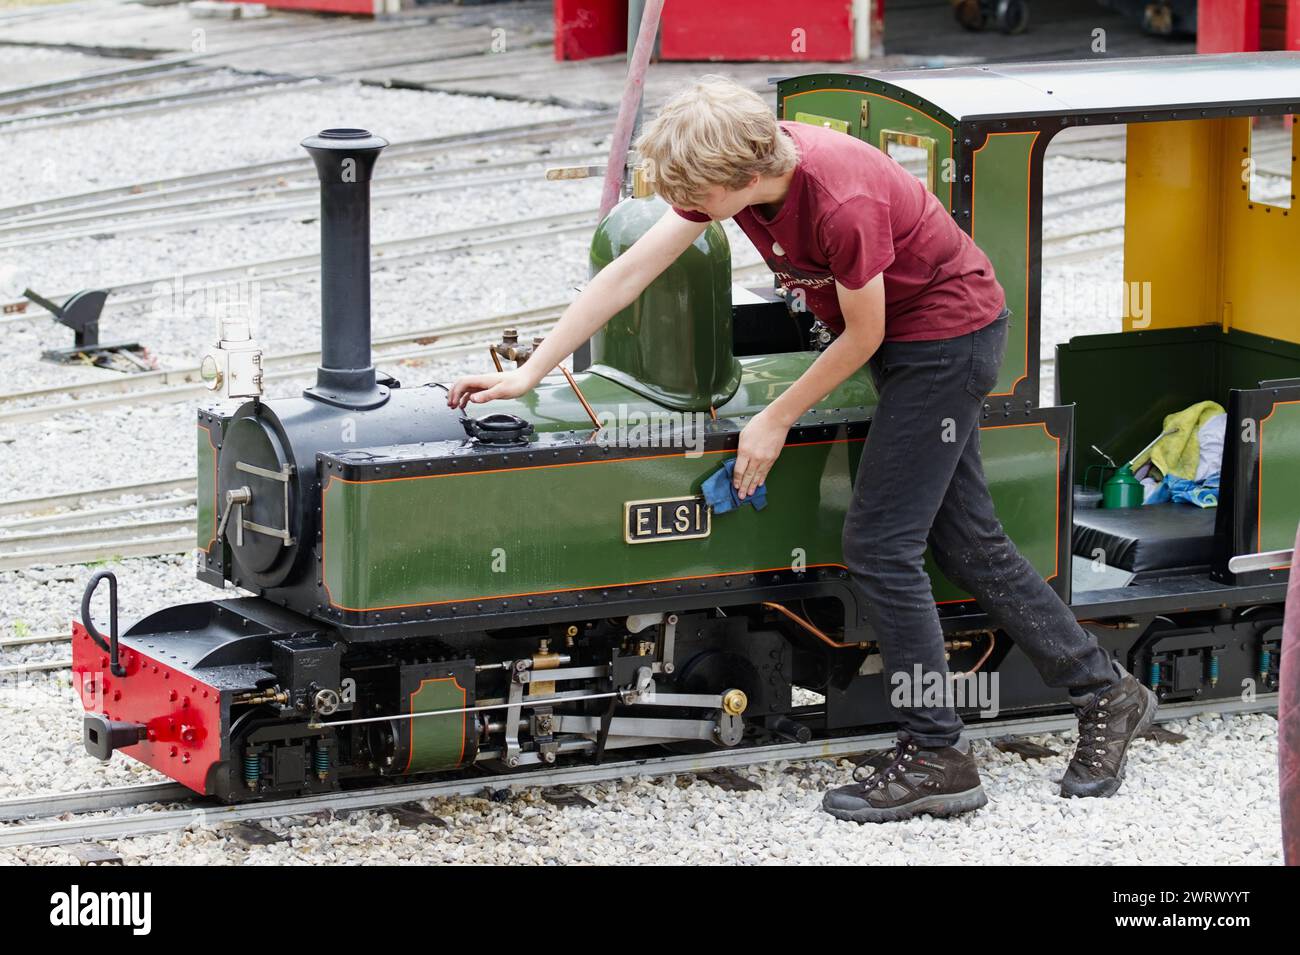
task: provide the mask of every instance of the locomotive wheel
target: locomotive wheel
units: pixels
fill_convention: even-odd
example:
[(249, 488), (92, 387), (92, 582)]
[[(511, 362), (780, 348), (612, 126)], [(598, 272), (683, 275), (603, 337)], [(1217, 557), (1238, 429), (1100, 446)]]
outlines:
[(1027, 27), (1029, 19), (1029, 8), (1026, 0), (999, 0), (996, 16), (996, 21), (999, 29), (1003, 34), (1012, 35), (1022, 33)]
[(959, 0), (954, 5), (954, 14), (957, 21), (964, 29), (974, 32), (983, 31), (988, 26), (989, 18), (982, 8), (980, 0)]

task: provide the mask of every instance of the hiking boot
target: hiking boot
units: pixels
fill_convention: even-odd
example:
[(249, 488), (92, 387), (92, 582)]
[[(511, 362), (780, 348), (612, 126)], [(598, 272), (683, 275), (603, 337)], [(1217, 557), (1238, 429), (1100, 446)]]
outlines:
[(1079, 737), (1073, 757), (1061, 782), (1061, 795), (1067, 797), (1109, 797), (1118, 790), (1123, 779), (1128, 750), (1132, 740), (1152, 724), (1159, 702), (1154, 693), (1116, 662), (1115, 667), (1121, 678), (1117, 684), (1088, 694), (1069, 694), (1079, 720)]
[(976, 764), (967, 741), (952, 747), (931, 747), (900, 739), (888, 756), (887, 762), (868, 775), (865, 780), (828, 791), (823, 800), (823, 809), (838, 818), (861, 823), (896, 821), (923, 814), (944, 817), (978, 809), (986, 804), (987, 798), (982, 788)]

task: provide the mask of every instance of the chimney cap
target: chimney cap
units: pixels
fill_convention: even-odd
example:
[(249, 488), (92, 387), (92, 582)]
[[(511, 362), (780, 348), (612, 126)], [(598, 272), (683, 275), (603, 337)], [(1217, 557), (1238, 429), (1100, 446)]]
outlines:
[(387, 140), (364, 129), (342, 127), (324, 129), (317, 134), (304, 139), (300, 145), (309, 149), (322, 149), (346, 151), (372, 149), (379, 150), (389, 145)]

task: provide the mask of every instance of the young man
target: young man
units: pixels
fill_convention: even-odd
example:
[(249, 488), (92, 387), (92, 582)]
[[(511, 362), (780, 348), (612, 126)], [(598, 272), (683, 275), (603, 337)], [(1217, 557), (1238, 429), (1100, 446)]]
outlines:
[(922, 813), (950, 815), (978, 808), (986, 802), (973, 756), (953, 706), (897, 705), (890, 688), (938, 673), (949, 687), (942, 631), (922, 557), (928, 544), (943, 573), (977, 598), (983, 611), (1028, 654), (1049, 686), (1066, 688), (1079, 717), (1080, 740), (1061, 784), (1063, 796), (1109, 796), (1119, 788), (1130, 741), (1152, 721), (1157, 699), (1104, 651), (1008, 539), (996, 516), (982, 469), (978, 428), (983, 400), (996, 381), (1005, 345), (1008, 310), (989, 260), (926, 188), (889, 156), (853, 137), (821, 127), (778, 121), (757, 95), (721, 77), (708, 77), (667, 103), (636, 144), (657, 193), (674, 206), (627, 251), (594, 277), (525, 365), (510, 372), (462, 377), (449, 391), (450, 406), (521, 395), (630, 302), (714, 220), (734, 218), (788, 290), (838, 335), (799, 379), (743, 427), (734, 472), (738, 495), (745, 498), (765, 481), (795, 420), (866, 363), (879, 392), (843, 533), (844, 562), (865, 596), (900, 734), (892, 751), (864, 765), (870, 776), (827, 793), (822, 806), (835, 816), (860, 822), (896, 820)]

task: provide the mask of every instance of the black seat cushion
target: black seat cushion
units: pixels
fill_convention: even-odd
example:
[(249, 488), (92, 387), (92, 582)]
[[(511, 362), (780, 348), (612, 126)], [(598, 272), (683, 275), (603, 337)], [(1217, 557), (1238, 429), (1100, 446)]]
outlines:
[(1210, 565), (1213, 556), (1216, 509), (1171, 502), (1128, 509), (1082, 508), (1074, 511), (1073, 551), (1076, 555), (1092, 559), (1100, 548), (1108, 565), (1135, 573)]

